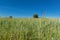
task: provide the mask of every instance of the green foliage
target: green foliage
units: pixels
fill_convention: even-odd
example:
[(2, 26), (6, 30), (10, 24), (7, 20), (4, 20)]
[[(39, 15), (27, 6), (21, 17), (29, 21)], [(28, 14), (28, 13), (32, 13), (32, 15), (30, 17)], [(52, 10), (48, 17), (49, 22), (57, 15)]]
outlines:
[(38, 14), (34, 14), (33, 17), (34, 18), (39, 18)]
[(9, 16), (9, 18), (14, 18), (11, 16)]

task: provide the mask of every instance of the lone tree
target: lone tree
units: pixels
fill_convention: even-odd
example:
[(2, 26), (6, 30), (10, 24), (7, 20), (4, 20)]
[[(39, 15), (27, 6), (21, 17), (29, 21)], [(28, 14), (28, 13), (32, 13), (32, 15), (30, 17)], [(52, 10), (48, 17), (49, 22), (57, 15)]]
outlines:
[(33, 18), (39, 18), (38, 15), (39, 14), (35, 14), (34, 13)]
[(9, 16), (9, 18), (14, 18), (11, 16)]

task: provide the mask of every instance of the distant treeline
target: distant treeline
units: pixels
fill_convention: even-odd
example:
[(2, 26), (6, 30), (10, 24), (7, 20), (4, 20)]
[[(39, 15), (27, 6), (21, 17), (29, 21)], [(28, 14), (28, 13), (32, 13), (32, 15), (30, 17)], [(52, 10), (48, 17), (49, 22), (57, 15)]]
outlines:
[[(34, 18), (39, 18), (38, 14), (34, 14), (33, 17)], [(13, 18), (13, 16), (9, 16), (9, 18)]]
[[(31, 17), (35, 18), (39, 18), (39, 15), (37, 14), (35, 14)], [(9, 16), (9, 18), (13, 18), (13, 16)], [(1, 16), (0, 15), (0, 17), (1, 17)], [(5, 18), (5, 17), (4, 16), (4, 18)]]

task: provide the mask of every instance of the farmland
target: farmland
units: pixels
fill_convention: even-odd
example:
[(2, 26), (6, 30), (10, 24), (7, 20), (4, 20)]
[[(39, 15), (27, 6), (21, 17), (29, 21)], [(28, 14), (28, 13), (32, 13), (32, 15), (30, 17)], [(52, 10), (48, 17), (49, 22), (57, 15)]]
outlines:
[(60, 40), (60, 20), (59, 22), (60, 19), (54, 18), (55, 19), (51, 18), (0, 18), (0, 40)]

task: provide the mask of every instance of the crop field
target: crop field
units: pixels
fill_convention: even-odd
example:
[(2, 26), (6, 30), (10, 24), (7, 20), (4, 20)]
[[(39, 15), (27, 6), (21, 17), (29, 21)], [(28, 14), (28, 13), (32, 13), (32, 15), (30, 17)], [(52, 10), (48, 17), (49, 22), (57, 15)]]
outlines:
[(55, 19), (51, 18), (0, 18), (0, 40), (60, 40), (60, 19), (54, 18)]

